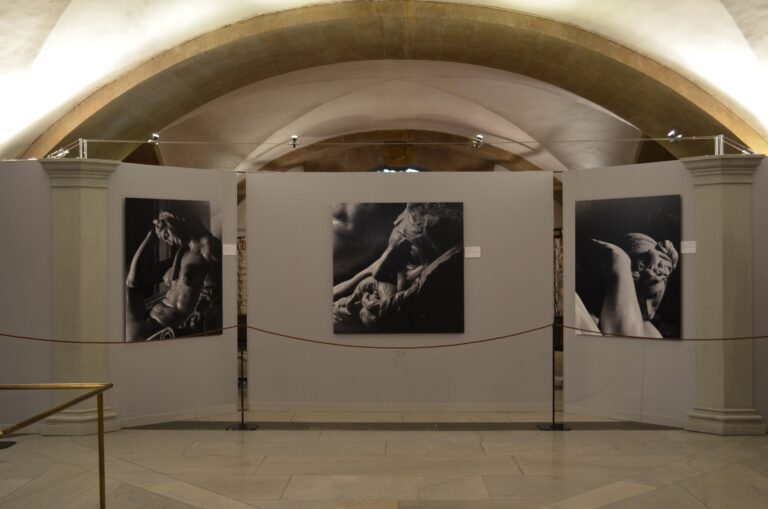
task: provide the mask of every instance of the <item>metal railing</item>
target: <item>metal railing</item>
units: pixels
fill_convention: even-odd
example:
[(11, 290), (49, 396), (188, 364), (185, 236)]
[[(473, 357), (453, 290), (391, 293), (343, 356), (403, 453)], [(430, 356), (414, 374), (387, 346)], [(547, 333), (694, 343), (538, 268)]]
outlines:
[(101, 509), (106, 509), (105, 484), (104, 437), (104, 410), (103, 393), (114, 386), (110, 383), (45, 383), (43, 384), (0, 384), (0, 390), (54, 390), (89, 389), (89, 391), (41, 413), (5, 428), (0, 429), (0, 438), (5, 437), (23, 428), (90, 398), (96, 395), (97, 401), (99, 482), (100, 504)]

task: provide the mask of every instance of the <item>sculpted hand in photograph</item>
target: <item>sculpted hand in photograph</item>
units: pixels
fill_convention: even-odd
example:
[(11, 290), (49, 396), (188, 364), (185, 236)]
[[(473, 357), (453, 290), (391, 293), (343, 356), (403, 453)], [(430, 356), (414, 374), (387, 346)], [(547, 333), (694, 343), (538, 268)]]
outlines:
[(596, 280), (592, 284), (602, 290), (596, 299), (584, 301), (576, 294), (576, 328), (608, 334), (662, 338), (661, 334), (652, 321), (663, 299), (670, 276), (677, 266), (680, 256), (670, 240), (659, 242), (647, 235), (640, 233), (629, 233), (624, 236), (618, 245), (592, 238)]
[[(129, 341), (152, 339), (161, 330), (172, 337), (203, 332), (206, 328), (206, 316), (220, 299), (221, 243), (212, 233), (205, 228), (199, 218), (191, 214), (186, 216), (163, 210), (159, 214), (132, 258), (126, 279), (127, 299), (126, 336)], [(172, 259), (163, 264), (154, 267), (142, 262), (143, 257), (150, 257), (158, 240), (171, 246), (173, 254)], [(159, 293), (148, 296), (148, 288), (141, 284), (149, 278), (153, 284), (159, 283)], [(141, 270), (151, 270), (153, 274), (143, 274)]]

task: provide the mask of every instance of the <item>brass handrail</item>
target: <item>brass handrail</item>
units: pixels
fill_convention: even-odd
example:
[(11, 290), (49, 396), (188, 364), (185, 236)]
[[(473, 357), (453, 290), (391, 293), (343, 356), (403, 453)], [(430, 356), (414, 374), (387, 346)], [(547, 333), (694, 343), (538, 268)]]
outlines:
[(98, 434), (99, 475), (100, 509), (106, 509), (105, 484), (104, 435), (104, 414), (103, 393), (114, 386), (110, 383), (48, 383), (46, 384), (0, 384), (0, 390), (47, 390), (78, 389), (92, 389), (87, 392), (41, 413), (5, 428), (0, 429), (0, 438), (12, 433), (92, 397), (97, 396)]

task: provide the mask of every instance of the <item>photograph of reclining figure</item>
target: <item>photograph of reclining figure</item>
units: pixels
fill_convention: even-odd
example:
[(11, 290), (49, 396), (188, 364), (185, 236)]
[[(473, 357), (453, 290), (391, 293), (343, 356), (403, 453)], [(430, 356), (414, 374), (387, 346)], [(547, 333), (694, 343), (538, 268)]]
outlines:
[(194, 335), (221, 335), (222, 319), (222, 271), (221, 210), (216, 202), (200, 201), (125, 198), (125, 281), (126, 295), (125, 340), (130, 342), (166, 339)]
[(435, 203), (418, 202), (414, 203), (336, 203), (333, 208), (333, 333), (462, 333), (464, 327), (463, 204), (452, 202)]

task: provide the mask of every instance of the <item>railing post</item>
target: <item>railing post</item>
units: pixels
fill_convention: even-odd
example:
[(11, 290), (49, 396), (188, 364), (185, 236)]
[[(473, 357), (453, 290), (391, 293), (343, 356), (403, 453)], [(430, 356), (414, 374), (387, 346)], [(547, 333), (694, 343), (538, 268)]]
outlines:
[(98, 428), (98, 443), (99, 465), (99, 481), (100, 503), (100, 509), (106, 509), (105, 478), (105, 464), (104, 441), (104, 408), (103, 393), (98, 393), (97, 398)]

